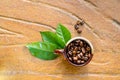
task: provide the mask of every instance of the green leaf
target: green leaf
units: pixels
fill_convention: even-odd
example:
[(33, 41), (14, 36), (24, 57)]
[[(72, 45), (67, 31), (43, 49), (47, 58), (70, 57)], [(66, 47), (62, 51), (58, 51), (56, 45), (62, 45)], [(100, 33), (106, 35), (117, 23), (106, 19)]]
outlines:
[(58, 55), (54, 54), (54, 50), (57, 49), (57, 46), (53, 44), (45, 42), (34, 42), (36, 43), (31, 43), (26, 46), (28, 48), (32, 55), (38, 58), (45, 60), (52, 60), (56, 58), (57, 56)]
[(62, 39), (65, 43), (69, 42), (67, 41), (71, 39), (71, 34), (69, 30), (64, 26), (62, 24), (58, 24), (58, 26), (56, 30), (56, 32)]
[(60, 48), (64, 48), (65, 47), (65, 43), (64, 42), (56, 33), (47, 31), (45, 32), (40, 32), (41, 35), (44, 42), (47, 42), (55, 44)]
[(31, 43), (26, 46), (28, 48), (32, 55), (38, 58), (45, 60), (52, 60), (56, 58), (57, 58), (58, 55), (56, 54), (54, 54), (54, 50), (57, 49), (63, 48), (62, 49), (64, 48), (66, 43), (67, 43), (70, 38), (71, 40), (71, 35), (69, 31), (66, 27), (61, 24), (59, 24), (56, 30), (56, 33), (47, 31), (43, 32), (40, 32), (41, 35), (44, 42), (39, 42)]

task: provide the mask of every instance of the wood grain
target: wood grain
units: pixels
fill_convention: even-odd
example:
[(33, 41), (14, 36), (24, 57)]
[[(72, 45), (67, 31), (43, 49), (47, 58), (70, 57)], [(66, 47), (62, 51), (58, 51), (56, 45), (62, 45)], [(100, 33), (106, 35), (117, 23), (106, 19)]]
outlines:
[(109, 18), (111, 18), (113, 20), (117, 21), (118, 25), (120, 21), (120, 14), (117, 14), (120, 12), (119, 7), (120, 9), (120, 5), (118, 5), (120, 1), (118, 0), (111, 0), (107, 1), (99, 0), (85, 0), (88, 2), (92, 4), (96, 7), (96, 11), (97, 10), (100, 12), (102, 12), (102, 14)]
[[(120, 78), (120, 61), (119, 63), (120, 57), (120, 28), (119, 21), (120, 15), (116, 13), (118, 8), (120, 8), (118, 5), (117, 0), (112, 0), (108, 1), (98, 0), (97, 1), (93, 0), (58, 0), (60, 1), (54, 0), (4, 0), (0, 1), (0, 52), (0, 80), (34, 80), (38, 79), (43, 80), (102, 80), (107, 80), (105, 79), (112, 80), (119, 80)], [(48, 61), (44, 61), (33, 57), (25, 46), (28, 43), (42, 40), (39, 31), (54, 31), (58, 23), (62, 23), (63, 24), (69, 28), (71, 33), (72, 33), (72, 37), (78, 36), (82, 36), (88, 39), (92, 42), (94, 49), (94, 56), (91, 62), (87, 65), (83, 67), (75, 67), (71, 65), (66, 61), (64, 60), (63, 56), (58, 57), (56, 60)], [(77, 20), (81, 20), (82, 18), (85, 22), (85, 24), (80, 28), (83, 30), (82, 34), (77, 34), (73, 27)], [(107, 10), (109, 6), (110, 8), (111, 9)], [(111, 4), (112, 1), (115, 4)]]

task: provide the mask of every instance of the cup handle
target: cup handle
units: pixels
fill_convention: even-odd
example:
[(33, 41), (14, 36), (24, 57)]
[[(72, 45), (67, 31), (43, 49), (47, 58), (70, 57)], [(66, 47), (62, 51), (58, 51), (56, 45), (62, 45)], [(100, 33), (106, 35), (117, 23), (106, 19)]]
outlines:
[(54, 50), (54, 53), (57, 54), (64, 54), (64, 49), (58, 49)]

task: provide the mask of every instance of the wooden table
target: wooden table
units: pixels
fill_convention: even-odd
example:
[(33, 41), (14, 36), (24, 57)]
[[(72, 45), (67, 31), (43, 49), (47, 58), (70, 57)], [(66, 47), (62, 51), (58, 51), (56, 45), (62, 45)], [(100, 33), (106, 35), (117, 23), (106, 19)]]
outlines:
[[(0, 80), (120, 80), (120, 25), (120, 1), (118, 0), (1, 0), (0, 3)], [(66, 61), (64, 60), (62, 56), (57, 58), (57, 59), (50, 61), (44, 61), (37, 58), (33, 57), (25, 46), (28, 43), (32, 42), (41, 41), (41, 37), (39, 33), (39, 31), (53, 31), (56, 27), (58, 23), (62, 23), (63, 25), (67, 26), (72, 34), (72, 37), (78, 36), (82, 36), (90, 40), (92, 43), (94, 47), (94, 56), (91, 62), (87, 65), (83, 67), (75, 67), (71, 65)], [(82, 18), (85, 22), (85, 24), (80, 28), (83, 30), (82, 34), (77, 34), (73, 27), (77, 20), (81, 20)]]

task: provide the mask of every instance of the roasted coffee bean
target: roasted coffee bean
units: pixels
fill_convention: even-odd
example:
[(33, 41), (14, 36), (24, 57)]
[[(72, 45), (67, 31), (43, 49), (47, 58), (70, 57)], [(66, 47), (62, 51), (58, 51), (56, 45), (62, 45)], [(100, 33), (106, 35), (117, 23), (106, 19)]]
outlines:
[(79, 25), (84, 25), (84, 21), (83, 21), (79, 23), (81, 24)]
[(81, 63), (82, 63), (86, 62), (82, 60)]
[(81, 60), (77, 60), (78, 65), (80, 62), (81, 64)]
[(75, 47), (74, 50), (77, 51), (78, 49), (78, 47)]
[(88, 57), (84, 57), (84, 60), (87, 61), (88, 59)]
[(81, 50), (81, 47), (78, 47), (78, 50)]
[(84, 48), (85, 47), (88, 45), (86, 43), (82, 43), (84, 44)]
[(89, 51), (90, 51), (90, 47), (87, 46), (86, 50)]
[(83, 53), (81, 51), (80, 56), (83, 56)]
[(77, 64), (77, 60), (74, 60), (73, 63), (76, 64)]
[(82, 47), (82, 53), (85, 53), (85, 48)]
[(70, 46), (74, 46), (72, 42), (70, 45)]
[(84, 60), (84, 56), (81, 56), (81, 60)]
[(78, 46), (79, 44), (80, 43), (75, 43), (75, 46)]
[(71, 51), (74, 50), (73, 46), (72, 48), (71, 46)]
[(84, 42), (80, 41), (80, 46), (83, 47), (83, 43)]
[(68, 49), (70, 49), (70, 47), (72, 46), (68, 45)]
[(85, 57), (88, 57), (88, 54), (85, 54)]
[(80, 21), (78, 21), (77, 20), (76, 25), (80, 25)]
[(91, 54), (88, 54), (88, 57), (91, 57)]
[(92, 54), (89, 53), (85, 54), (85, 57), (91, 57), (91, 55)]
[(79, 43), (80, 41), (81, 40), (76, 40), (76, 43)]
[(72, 59), (73, 58), (69, 57), (69, 60), (72, 61)]
[(78, 33), (80, 34), (82, 31), (83, 30), (78, 29), (77, 32)]
[(76, 54), (76, 53), (75, 49), (72, 53), (75, 54)]
[(81, 51), (77, 51), (77, 54), (81, 53), (79, 52)]
[(77, 55), (76, 57), (73, 57), (73, 60), (78, 60), (78, 59)]
[(74, 25), (74, 27), (77, 31), (79, 29), (79, 25), (75, 24), (77, 25)]
[(67, 53), (70, 55), (72, 55), (72, 52), (70, 51)]
[(84, 21), (82, 19), (81, 21), (77, 21), (76, 24), (79, 25), (83, 25), (84, 23)]
[(81, 59), (81, 55), (79, 54), (77, 55), (79, 59)]

